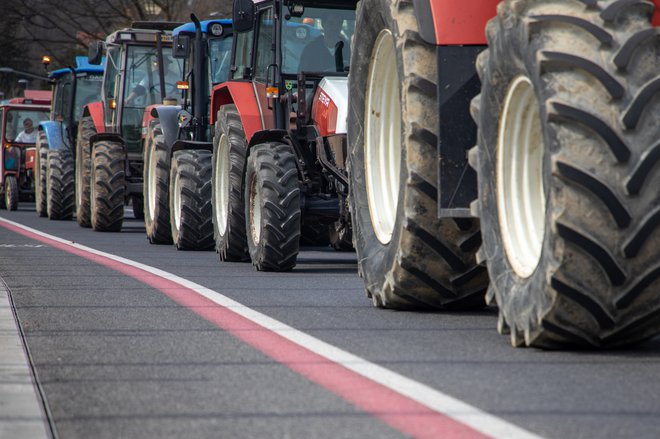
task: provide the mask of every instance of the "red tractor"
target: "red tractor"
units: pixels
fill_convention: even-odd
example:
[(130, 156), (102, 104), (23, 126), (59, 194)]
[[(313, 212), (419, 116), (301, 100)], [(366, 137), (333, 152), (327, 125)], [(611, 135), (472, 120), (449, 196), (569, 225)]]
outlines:
[(237, 261), (251, 259), (256, 269), (273, 271), (290, 270), (295, 266), (301, 239), (342, 248), (352, 247), (347, 201), (348, 183), (344, 161), (346, 153), (347, 78), (355, 18), (355, 1), (308, 1), (236, 0), (233, 8), (234, 42), (232, 75), (229, 81), (214, 88), (211, 114), (215, 129), (213, 159), (213, 219), (216, 248), (222, 260)]
[(131, 203), (136, 218), (143, 218), (143, 166), (142, 121), (146, 108), (180, 94), (176, 84), (182, 74), (182, 63), (172, 58), (172, 43), (171, 30), (180, 23), (167, 22), (135, 22), (132, 27), (113, 32), (103, 43), (99, 41), (91, 46), (89, 59), (92, 64), (100, 64), (104, 50), (107, 58), (103, 80), (101, 101), (88, 104), (84, 108), (77, 132), (75, 169), (76, 219), (80, 226), (92, 228), (97, 231), (120, 231), (123, 223), (125, 204)]
[(8, 210), (17, 210), (19, 201), (33, 201), (35, 188), (35, 164), (36, 144), (38, 132), (37, 128), (40, 122), (49, 120), (50, 100), (41, 100), (24, 97), (11, 99), (11, 103), (0, 105), (0, 195), (1, 195), (0, 204)]
[(352, 221), (359, 266), (367, 292), (376, 306), (399, 309), (414, 307), (465, 308), (486, 300), (499, 308), (498, 331), (510, 334), (512, 344), (554, 348), (560, 346), (619, 346), (648, 338), (660, 332), (660, 143), (660, 64), (657, 7), (660, 2), (616, 0), (465, 0), (362, 0), (358, 11), (349, 82), (350, 108), (348, 119), (350, 194)]

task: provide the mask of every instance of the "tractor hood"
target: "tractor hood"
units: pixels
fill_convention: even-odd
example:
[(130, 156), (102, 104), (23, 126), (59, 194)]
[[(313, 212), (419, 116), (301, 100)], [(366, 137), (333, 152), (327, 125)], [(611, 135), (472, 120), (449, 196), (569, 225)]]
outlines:
[(345, 77), (325, 77), (320, 83), (315, 93), (312, 108), (312, 117), (316, 126), (318, 127), (320, 135), (323, 137), (336, 134), (346, 134), (347, 130), (346, 125), (346, 121), (348, 109), (348, 79)]

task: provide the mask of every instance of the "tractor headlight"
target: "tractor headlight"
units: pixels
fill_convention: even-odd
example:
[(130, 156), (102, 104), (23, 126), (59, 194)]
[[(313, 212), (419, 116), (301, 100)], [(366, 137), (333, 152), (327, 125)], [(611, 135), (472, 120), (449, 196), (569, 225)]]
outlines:
[(214, 23), (210, 24), (209, 29), (210, 34), (216, 37), (218, 37), (222, 35), (224, 31), (224, 30), (223, 26), (219, 23)]

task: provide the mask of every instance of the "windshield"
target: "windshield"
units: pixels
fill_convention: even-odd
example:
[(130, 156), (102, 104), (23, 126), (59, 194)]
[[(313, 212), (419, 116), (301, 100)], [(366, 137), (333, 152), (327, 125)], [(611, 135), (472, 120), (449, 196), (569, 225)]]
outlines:
[(7, 112), (5, 130), (5, 140), (9, 142), (24, 143), (32, 144), (37, 142), (37, 126), (42, 121), (49, 120), (49, 110), (32, 110), (8, 109)]
[(348, 72), (350, 60), (350, 44), (354, 33), (355, 23), (355, 10), (319, 8), (306, 7), (301, 17), (291, 17), (287, 14), (288, 19), (283, 22), (282, 37), (284, 48), (282, 54), (283, 73), (295, 74), (301, 71), (318, 72)]
[[(124, 106), (132, 108), (144, 108), (149, 105), (162, 103), (161, 91), (157, 55), (157, 49), (153, 47), (135, 46), (129, 46), (127, 55), (126, 72), (126, 80), (124, 96)], [(177, 81), (182, 80), (182, 61), (171, 57), (171, 48), (164, 47), (163, 52), (165, 83), (165, 98), (176, 98), (180, 93), (176, 86)]]
[(216, 84), (227, 81), (230, 73), (232, 40), (232, 37), (227, 37), (225, 38), (216, 38), (209, 40), (209, 54), (210, 84)]
[(102, 75), (82, 75), (77, 77), (76, 84), (76, 90), (73, 117), (75, 122), (79, 121), (84, 106), (92, 102), (100, 100), (101, 91), (101, 87), (103, 79)]

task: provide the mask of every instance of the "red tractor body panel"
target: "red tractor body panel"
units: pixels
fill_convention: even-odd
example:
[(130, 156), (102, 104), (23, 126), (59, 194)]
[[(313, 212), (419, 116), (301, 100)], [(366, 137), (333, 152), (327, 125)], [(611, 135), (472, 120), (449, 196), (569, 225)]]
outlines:
[(215, 125), (217, 113), (221, 106), (232, 103), (235, 104), (240, 115), (246, 138), (249, 141), (256, 132), (263, 129), (262, 120), (252, 82), (245, 82), (232, 81), (215, 86), (212, 93), (210, 123)]
[(486, 45), (485, 28), (487, 21), (496, 15), (496, 7), (500, 0), (429, 0), (435, 34), (435, 43), (439, 45)]
[(654, 3), (656, 7), (655, 13), (653, 17), (653, 22), (652, 22), (654, 27), (660, 27), (660, 0), (654, 0)]
[(104, 121), (104, 112), (103, 103), (100, 101), (88, 104), (84, 112), (89, 114), (91, 116), (95, 126), (96, 131), (98, 134), (107, 132)]

